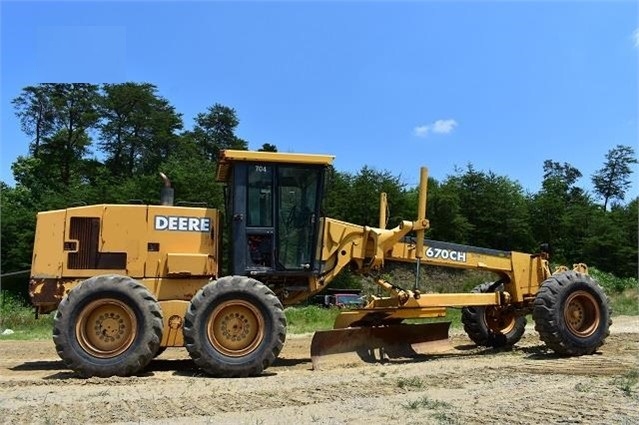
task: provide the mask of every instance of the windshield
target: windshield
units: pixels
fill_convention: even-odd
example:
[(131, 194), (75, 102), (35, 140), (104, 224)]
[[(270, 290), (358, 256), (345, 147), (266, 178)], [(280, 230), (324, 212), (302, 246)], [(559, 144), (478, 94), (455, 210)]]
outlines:
[(361, 296), (354, 294), (347, 294), (343, 295), (336, 295), (336, 303), (339, 304), (361, 304), (362, 300)]

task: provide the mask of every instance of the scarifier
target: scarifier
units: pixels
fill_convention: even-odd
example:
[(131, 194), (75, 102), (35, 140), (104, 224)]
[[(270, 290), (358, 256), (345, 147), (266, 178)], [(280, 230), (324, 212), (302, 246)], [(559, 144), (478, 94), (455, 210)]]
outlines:
[[(418, 217), (386, 230), (386, 194), (380, 196), (380, 224), (376, 229), (321, 216), (325, 174), (333, 156), (227, 150), (220, 153), (217, 180), (226, 184), (226, 227), (219, 209), (173, 205), (173, 193), (166, 175), (161, 205), (93, 205), (38, 213), (29, 293), (38, 314), (56, 311), (53, 338), (61, 359), (80, 376), (125, 376), (138, 373), (166, 347), (186, 347), (194, 362), (209, 375), (224, 377), (256, 376), (273, 363), (287, 338), (284, 306), (299, 304), (323, 289), (346, 268), (374, 277), (387, 296), (372, 297), (364, 308), (340, 312), (332, 330), (315, 332), (311, 345), (311, 356), (315, 369), (330, 355), (355, 352), (366, 361), (438, 352), (447, 348), (449, 322), (405, 324), (406, 319), (444, 318), (448, 307), (462, 308), (462, 318), (467, 335), (479, 346), (513, 346), (523, 335), (527, 316), (531, 312), (541, 339), (559, 355), (592, 355), (609, 335), (610, 313), (608, 299), (582, 263), (550, 272), (547, 249), (534, 254), (489, 249), (423, 239), (430, 222), (426, 218), (427, 169), (420, 171)], [(499, 279), (479, 286), (470, 293), (421, 294), (415, 285), (407, 290), (381, 277), (385, 262), (414, 262), (417, 282), (423, 265), (492, 271)], [(222, 247), (222, 227), (229, 229), (229, 252)], [(228, 253), (230, 274), (223, 276), (221, 264)]]

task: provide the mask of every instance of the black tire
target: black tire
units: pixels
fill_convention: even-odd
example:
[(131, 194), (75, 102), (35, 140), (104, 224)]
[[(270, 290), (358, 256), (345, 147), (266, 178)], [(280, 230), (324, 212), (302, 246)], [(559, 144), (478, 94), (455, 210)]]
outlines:
[[(472, 341), (479, 346), (492, 347), (496, 348), (501, 347), (511, 346), (515, 344), (520, 340), (524, 333), (527, 322), (525, 316), (517, 316), (512, 312), (503, 309), (497, 306), (472, 306), (462, 308), (462, 322), (464, 325), (464, 330)], [(476, 293), (485, 293), (489, 292), (492, 283), (488, 282), (475, 287), (471, 292)]]
[(60, 304), (54, 320), (53, 339), (58, 353), (66, 365), (82, 377), (90, 377), (129, 376), (137, 373), (147, 365), (159, 348), (163, 327), (162, 314), (159, 304), (147, 288), (129, 277), (117, 275), (104, 275), (91, 278), (82, 282), (65, 297)]
[(568, 271), (552, 276), (543, 282), (534, 302), (533, 315), (536, 330), (545, 344), (558, 354), (568, 356), (576, 356), (592, 354), (603, 345), (610, 332), (609, 327), (612, 323), (609, 302), (602, 288), (588, 275), (572, 271)]
[(270, 366), (280, 353), (286, 338), (286, 319), (281, 302), (270, 289), (257, 280), (242, 276), (227, 276), (210, 283), (200, 289), (191, 301), (185, 317), (184, 335), (185, 345), (196, 365), (210, 375), (218, 377), (242, 377), (259, 375)]
[(154, 354), (153, 358), (157, 358), (158, 357), (164, 353), (168, 347), (159, 347), (155, 354)]

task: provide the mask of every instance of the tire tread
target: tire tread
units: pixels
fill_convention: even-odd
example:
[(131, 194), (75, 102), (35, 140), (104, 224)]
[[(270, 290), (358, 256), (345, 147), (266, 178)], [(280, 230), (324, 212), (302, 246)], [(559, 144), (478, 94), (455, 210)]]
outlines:
[[(518, 342), (521, 338), (525, 330), (526, 318), (522, 316), (516, 318), (515, 328), (507, 335), (495, 332), (488, 328), (485, 322), (485, 307), (475, 306), (471, 306), (462, 308), (462, 321), (464, 329), (468, 336), (476, 345), (481, 346), (499, 348), (497, 347), (511, 346)], [(488, 293), (492, 282), (485, 282), (472, 289), (471, 293)]]
[[(610, 335), (609, 327), (612, 323), (608, 298), (599, 284), (588, 275), (571, 271), (552, 276), (543, 282), (535, 299), (533, 310), (533, 318), (535, 322), (535, 329), (539, 334), (541, 339), (547, 346), (560, 355), (576, 356), (593, 354), (604, 344), (605, 339)], [(605, 313), (608, 318), (605, 331), (600, 339), (593, 344), (586, 346), (580, 346), (570, 341), (565, 335), (559, 322), (559, 314), (564, 314), (560, 311), (562, 300), (562, 295), (567, 296), (569, 286), (581, 281), (592, 288), (595, 294), (599, 296), (601, 303), (600, 307), (606, 309)]]
[[(63, 361), (65, 365), (82, 377), (90, 377), (129, 376), (138, 373), (150, 362), (158, 348), (161, 340), (163, 329), (162, 311), (157, 301), (145, 286), (128, 277), (119, 275), (103, 275), (90, 278), (82, 282), (76, 287), (61, 301), (54, 319), (53, 338), (57, 353)], [(89, 302), (99, 298), (101, 293), (116, 293), (128, 302), (138, 303), (133, 308), (142, 314), (137, 320), (142, 320), (144, 327), (139, 335), (140, 343), (134, 345), (117, 357), (119, 362), (92, 362), (87, 359), (88, 353), (83, 353), (75, 340), (75, 323), (70, 323), (77, 311)]]
[[(184, 334), (185, 347), (197, 366), (212, 376), (231, 378), (253, 376), (259, 375), (272, 364), (280, 353), (286, 339), (286, 319), (281, 302), (267, 286), (254, 279), (243, 276), (227, 276), (211, 282), (200, 289), (192, 299), (185, 315)], [(228, 364), (219, 359), (215, 359), (207, 353), (207, 349), (213, 349), (205, 338), (199, 338), (200, 327), (205, 325), (206, 320), (203, 316), (211, 303), (215, 301), (215, 297), (223, 295), (228, 296), (234, 293), (239, 294), (239, 296), (248, 294), (261, 303), (272, 316), (273, 330), (266, 330), (265, 342), (270, 344), (261, 355), (261, 358), (251, 361), (247, 360), (246, 364), (241, 366)], [(276, 337), (271, 339), (270, 334)]]

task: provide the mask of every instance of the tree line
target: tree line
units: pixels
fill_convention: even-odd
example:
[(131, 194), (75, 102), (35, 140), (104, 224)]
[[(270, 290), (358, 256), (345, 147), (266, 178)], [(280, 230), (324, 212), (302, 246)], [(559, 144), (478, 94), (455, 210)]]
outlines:
[[(223, 209), (223, 190), (214, 180), (218, 154), (223, 149), (248, 149), (248, 142), (235, 135), (239, 120), (233, 108), (216, 103), (196, 115), (192, 128), (185, 128), (182, 116), (153, 84), (128, 82), (119, 84), (48, 83), (25, 87), (11, 102), (23, 132), (30, 140), (28, 154), (17, 158), (12, 165), (15, 186), (0, 181), (2, 273), (30, 268), (36, 212), (86, 203), (125, 203), (135, 199), (150, 203), (158, 203), (161, 170), (171, 178), (178, 201), (199, 202)], [(433, 239), (498, 249), (537, 252), (541, 242), (550, 244), (553, 261), (564, 263), (584, 262), (620, 276), (637, 276), (638, 198), (624, 203), (636, 157), (632, 147), (619, 145), (609, 150), (600, 169), (592, 176), (593, 192), (588, 192), (576, 184), (582, 174), (574, 165), (549, 159), (544, 162), (542, 188), (536, 193), (526, 192), (518, 182), (490, 171), (477, 170), (470, 164), (442, 180), (429, 179), (427, 215), (431, 223), (427, 236)], [(327, 216), (356, 223), (376, 226), (378, 222), (379, 192), (387, 192), (390, 206), (389, 227), (404, 219), (413, 219), (417, 213), (417, 188), (408, 186), (395, 173), (364, 166), (357, 173), (350, 173), (331, 169), (327, 182), (328, 188), (323, 207)], [(259, 150), (277, 151), (275, 144), (263, 143)]]

